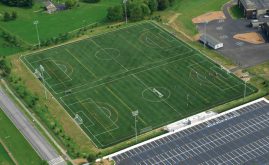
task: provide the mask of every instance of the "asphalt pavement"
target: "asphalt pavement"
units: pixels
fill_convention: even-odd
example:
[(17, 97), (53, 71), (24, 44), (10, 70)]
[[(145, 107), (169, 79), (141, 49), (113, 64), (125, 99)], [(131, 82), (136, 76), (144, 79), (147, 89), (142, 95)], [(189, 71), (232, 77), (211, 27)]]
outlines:
[[(223, 6), (223, 11), (227, 19), (221, 20), (217, 20), (209, 22), (205, 27), (205, 23), (197, 24), (197, 27), (200, 33), (204, 33), (206, 30), (206, 33), (214, 37), (223, 43), (224, 47), (216, 51), (226, 57), (227, 57), (240, 66), (240, 67), (245, 68), (253, 66), (269, 61), (269, 43), (264, 34), (260, 28), (252, 28), (248, 25), (250, 25), (250, 20), (244, 19), (238, 19), (236, 20), (232, 19), (228, 11), (230, 7), (236, 4), (236, 1), (231, 1), (233, 2), (228, 3)], [(264, 37), (267, 42), (263, 44), (253, 44), (238, 40), (234, 39), (233, 36), (237, 34), (243, 33), (247, 33), (250, 32), (254, 32), (258, 33)], [(269, 21), (267, 18), (266, 21)]]
[(58, 155), (56, 151), (47, 141), (38, 131), (31, 123), (26, 117), (11, 100), (2, 88), (0, 88), (0, 107), (3, 111), (6, 114), (16, 127), (23, 135), (43, 160), (45, 160), (51, 165), (64, 165), (66, 164), (63, 158), (59, 155)]

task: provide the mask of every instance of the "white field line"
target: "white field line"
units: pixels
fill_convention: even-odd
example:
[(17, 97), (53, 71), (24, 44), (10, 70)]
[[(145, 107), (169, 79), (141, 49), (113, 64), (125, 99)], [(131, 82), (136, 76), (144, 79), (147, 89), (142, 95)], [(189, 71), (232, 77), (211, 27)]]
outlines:
[[(237, 85), (229, 85), (230, 87), (223, 88), (215, 84), (214, 82), (210, 81), (209, 81), (213, 86), (217, 88), (221, 91), (225, 91), (230, 89), (235, 88), (241, 85), (245, 85), (244, 84), (239, 78), (239, 81), (235, 84)], [(203, 61), (201, 62), (200, 62), (193, 64), (187, 67), (189, 68), (189, 69), (194, 71), (197, 72), (202, 78), (203, 76), (199, 73), (198, 73), (196, 68), (198, 66), (202, 63), (206, 62), (207, 61)], [(231, 74), (231, 73), (228, 74), (229, 78), (227, 78), (221, 75), (223, 74), (221, 74), (219, 75), (223, 78), (222, 79), (226, 80), (233, 79), (237, 79), (237, 77), (233, 77)], [(215, 71), (213, 68), (216, 68), (220, 70), (221, 71), (222, 71), (221, 68), (216, 67), (218, 66), (216, 66), (210, 67), (210, 70)], [(251, 88), (247, 87), (249, 89), (253, 91)], [(194, 66), (195, 66), (195, 67), (191, 67)]]
[[(219, 63), (208, 56), (206, 55), (198, 49), (193, 47), (193, 46), (183, 40), (182, 40), (176, 36), (174, 35), (169, 31), (165, 28), (163, 27), (159, 27), (161, 26), (156, 23), (152, 21), (149, 22), (154, 25), (154, 27), (158, 28), (158, 29), (167, 33), (171, 35), (171, 37), (173, 37), (177, 39), (177, 42), (181, 42), (180, 41), (184, 43), (194, 50), (198, 52), (202, 55), (202, 57), (209, 59), (209, 63), (210, 62), (213, 64), (217, 64), (221, 67), (222, 67), (227, 70), (228, 70), (227, 68), (220, 64)], [(254, 91), (254, 89), (248, 87), (251, 91), (252, 90), (253, 93)], [(234, 73), (230, 73), (232, 74), (236, 77), (238, 77), (233, 74)], [(239, 78), (237, 78), (241, 81), (243, 81)]]
[[(66, 83), (64, 82), (60, 82), (62, 83), (57, 83), (52, 85), (50, 84), (46, 84), (55, 92), (53, 93), (60, 94), (64, 93), (64, 91), (60, 92), (56, 92), (53, 87), (54, 86)], [(178, 57), (188, 53), (190, 52), (185, 52), (180, 54), (179, 54), (176, 56), (170, 57), (165, 59), (161, 61), (158, 61), (154, 62), (151, 64), (150, 65), (154, 64), (155, 63), (159, 63), (163, 61), (165, 61), (171, 58)], [(86, 83), (72, 88), (69, 89), (72, 90), (83, 87), (84, 86), (86, 86), (90, 83)], [(181, 45), (179, 47), (183, 47), (187, 48), (191, 53), (192, 49), (188, 47), (187, 47), (181, 43)], [(132, 69), (128, 70), (130, 71), (141, 68), (147, 66), (145, 65)], [(105, 32), (104, 34), (102, 34), (90, 37), (89, 39), (99, 36), (106, 34)], [(152, 28), (144, 30), (142, 31), (149, 31), (150, 29), (154, 29), (156, 28), (154, 25), (155, 28)], [(29, 56), (32, 55), (37, 55), (35, 54), (30, 54), (28, 55), (24, 55), (23, 57)], [(144, 23), (139, 23), (141, 24), (137, 24), (136, 26), (138, 26)], [(108, 32), (106, 33), (111, 33), (115, 31), (111, 31), (112, 32)], [(179, 46), (174, 46), (176, 47), (171, 47), (174, 48), (178, 47)], [(124, 74), (125, 72), (121, 73), (118, 73), (120, 74)], [(92, 83), (97, 82), (95, 81), (93, 82), (89, 82)], [(115, 74), (115, 76), (118, 75), (118, 74)], [(175, 40), (177, 40), (176, 37)], [(120, 30), (122, 29), (117, 29)], [(166, 33), (168, 32), (163, 32)], [(96, 80), (99, 81), (101, 80)], [(135, 26), (134, 24), (133, 26)], [(158, 27), (157, 29), (159, 29)], [(116, 31), (118, 30), (114, 30)]]
[[(127, 29), (132, 27), (136, 27), (142, 25), (140, 24), (145, 24), (151, 21), (143, 21), (138, 23), (137, 23), (116, 29), (106, 32), (99, 34), (89, 36), (85, 38), (77, 39), (79, 40), (70, 41), (66, 43), (64, 43), (54, 46), (47, 48), (41, 49), (43, 50), (38, 50), (34, 52), (27, 53), (23, 55), (21, 55), (22, 57), (27, 56), (39, 55), (37, 53), (43, 52), (48, 50), (68, 45), (71, 45), (79, 42), (85, 40), (92, 38), (93, 38), (105, 35), (111, 33)], [(146, 29), (149, 30), (151, 29)], [(154, 29), (153, 27), (152, 29)]]
[[(60, 98), (63, 103), (69, 108), (67, 109), (73, 109), (69, 107), (71, 106), (70, 105), (85, 103), (94, 103), (97, 108), (102, 111), (102, 112), (106, 118), (108, 118), (114, 127), (114, 128), (104, 131), (100, 133), (96, 134), (90, 133), (93, 135), (94, 135), (95, 138), (97, 138), (97, 136), (110, 132), (115, 131), (113, 130), (119, 129), (119, 126), (107, 116), (100, 106), (91, 98), (84, 99), (73, 103), (67, 105), (63, 100), (64, 99)], [(92, 126), (87, 126), (83, 123), (84, 124), (80, 124), (83, 125), (87, 130), (91, 129), (90, 128), (88, 128)], [(79, 113), (72, 110), (73, 115), (74, 114)], [(84, 112), (84, 116), (86, 116), (88, 118), (86, 114)], [(91, 123), (95, 123), (93, 122), (91, 122), (93, 121), (89, 119)], [(78, 111), (81, 112), (83, 111)], [(95, 119), (97, 120), (96, 117)]]
[[(165, 59), (161, 61), (157, 61), (146, 65), (142, 65), (136, 68), (131, 69), (127, 70), (130, 71), (137, 70), (141, 68), (146, 67), (149, 65), (151, 65), (155, 63), (161, 63), (163, 64), (154, 66), (150, 68), (137, 72), (138, 73), (139, 73), (150, 70), (156, 68), (175, 62), (179, 60), (180, 60), (182, 59), (178, 59), (171, 62), (166, 63), (162, 63), (163, 62), (169, 60), (169, 59), (185, 55), (186, 54), (192, 52), (190, 51), (191, 52), (186, 52), (179, 54), (176, 56), (170, 57)], [(79, 85), (75, 87), (71, 88), (70, 89), (72, 90), (83, 87), (83, 86), (87, 86), (89, 83), (84, 83), (86, 84)], [(112, 75), (113, 77), (117, 76), (121, 74), (125, 74), (127, 71), (123, 72), (122, 72)], [(92, 83), (94, 83), (98, 81), (100, 81), (103, 79), (100, 79), (95, 81), (89, 82)], [(57, 92), (59, 93), (55, 93), (58, 94), (65, 93), (63, 92)], [(185, 58), (181, 58), (184, 59), (189, 57), (183, 57)], [(115, 81), (113, 80), (111, 81), (109, 82), (111, 82)], [(122, 78), (123, 78), (127, 77), (125, 76), (123, 77)], [(90, 89), (93, 87), (88, 88)], [(118, 80), (118, 79), (114, 79), (117, 80)], [(193, 56), (192, 54), (191, 56)], [(128, 74), (127, 76), (129, 76)], [(120, 77), (119, 80), (120, 79), (121, 79)]]
[(86, 117), (85, 118), (89, 121), (90, 121), (91, 124), (86, 126), (84, 123), (85, 128), (86, 127), (91, 127), (95, 125), (93, 121), (86, 115), (84, 111), (77, 111), (76, 114), (81, 114), (79, 113), (84, 114), (82, 115)]
[[(109, 155), (103, 157), (102, 159), (107, 159), (114, 160), (111, 158), (121, 154), (138, 147), (149, 143), (157, 140), (168, 136), (184, 130), (208, 121), (214, 119), (232, 112), (234, 112), (238, 110), (253, 104), (263, 101), (267, 102), (269, 105), (269, 101), (265, 98), (262, 98), (255, 100), (237, 107), (234, 108), (221, 113), (214, 116), (212, 116), (208, 118), (187, 126), (179, 129), (173, 132), (170, 132), (157, 137), (151, 139), (140, 143), (122, 150)], [(170, 124), (174, 124), (180, 121), (176, 121), (176, 122)], [(191, 118), (193, 116), (191, 116), (187, 118)], [(184, 120), (183, 118), (182, 120)]]
[[(168, 62), (160, 64), (161, 65), (156, 65), (150, 68), (137, 72), (134, 73), (136, 74), (148, 71), (154, 69), (158, 68), (162, 66), (163, 66), (179, 61), (185, 60), (194, 56), (196, 56), (196, 54), (192, 55), (178, 59)], [(70, 95), (78, 93), (91, 89), (101, 86), (105, 85), (118, 80), (123, 79), (131, 75), (133, 74), (131, 74), (129, 75), (128, 75), (118, 78), (112, 80), (104, 83), (101, 83), (97, 85), (89, 87), (79, 91), (73, 93), (69, 95), (63, 96), (64, 97), (70, 96)], [(69, 89), (73, 90), (77, 88), (81, 88), (83, 86), (88, 85), (86, 84), (79, 87), (71, 88)], [(55, 93), (58, 94), (63, 93), (65, 92), (61, 92), (59, 93)], [(129, 71), (131, 71), (130, 69)]]
[[(84, 126), (87, 130), (98, 143), (102, 146), (104, 146), (99, 140), (99, 139), (95, 137), (95, 135), (89, 130), (91, 129), (89, 129), (85, 126)], [(70, 114), (69, 115), (71, 118), (77, 125), (84, 133), (89, 139), (91, 139), (87, 134), (81, 127), (74, 119)], [(74, 116), (76, 113), (62, 100), (61, 100), (64, 105), (70, 110), (70, 111)], [(92, 139), (91, 141), (95, 144), (95, 143)], [(96, 147), (98, 148), (97, 145)], [(83, 123), (82, 125), (84, 125)]]
[[(148, 85), (143, 82), (140, 78), (133, 74), (132, 75), (133, 77), (138, 80), (141, 84), (147, 88), (150, 88)], [(178, 114), (181, 115), (183, 114), (180, 113), (172, 106), (165, 100), (162, 101), (164, 102)]]
[[(88, 135), (80, 126), (79, 124), (75, 122), (73, 118), (61, 103), (56, 99), (55, 98), (56, 103), (63, 109), (65, 114), (67, 114), (67, 115), (70, 119), (70, 120), (74, 122), (74, 123), (81, 131), (85, 136), (86, 137), (92, 142), (92, 145), (93, 143), (95, 147), (98, 148), (98, 147), (95, 143)], [(26, 56), (20, 56), (20, 59), (21, 61), (25, 66), (30, 73), (34, 76), (35, 76), (33, 72), (32, 71), (22, 59), (22, 58), (26, 58), (24, 57)], [(55, 96), (50, 92), (47, 88), (47, 92), (52, 96)], [(37, 82), (41, 85), (39, 86), (44, 86), (44, 84), (39, 81)], [(100, 143), (101, 146), (105, 146), (103, 145)], [(29, 63), (26, 59), (25, 59), (27, 63), (28, 62)], [(71, 109), (70, 111), (72, 113), (73, 113)]]

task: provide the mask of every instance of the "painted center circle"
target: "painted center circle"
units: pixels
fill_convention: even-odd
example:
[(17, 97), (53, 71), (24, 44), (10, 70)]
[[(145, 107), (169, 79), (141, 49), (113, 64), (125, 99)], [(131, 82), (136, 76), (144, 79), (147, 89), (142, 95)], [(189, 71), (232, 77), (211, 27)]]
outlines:
[(144, 99), (150, 102), (160, 102), (164, 101), (169, 98), (171, 94), (170, 90), (164, 87), (150, 87), (143, 90), (142, 95), (143, 99)]

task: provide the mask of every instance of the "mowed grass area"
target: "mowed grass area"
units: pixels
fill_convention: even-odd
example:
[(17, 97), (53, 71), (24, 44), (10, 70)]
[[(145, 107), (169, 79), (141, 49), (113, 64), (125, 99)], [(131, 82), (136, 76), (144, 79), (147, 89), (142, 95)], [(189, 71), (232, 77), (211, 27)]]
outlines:
[(6, 44), (4, 40), (5, 39), (0, 38), (0, 56), (4, 56), (16, 53), (22, 50), (21, 48), (9, 46), (5, 46)]
[(15, 164), (10, 157), (2, 144), (0, 142), (0, 165), (15, 165)]
[(175, 4), (170, 10), (174, 11), (175, 12), (181, 13), (181, 15), (176, 19), (178, 20), (177, 22), (180, 26), (183, 31), (189, 35), (195, 35), (197, 32), (195, 25), (195, 24), (192, 23), (192, 18), (196, 17), (205, 13), (212, 11), (220, 11), (222, 6), (227, 2), (230, 0), (176, 0), (175, 3)]
[[(30, 145), (19, 131), (8, 118), (3, 112), (0, 108), (0, 138), (14, 157), (19, 164), (22, 165), (38, 165), (42, 163), (42, 160)], [(2, 162), (1, 161), (3, 158), (8, 159), (10, 159), (5, 156), (5, 153), (2, 153), (1, 144), (0, 145), (0, 165), (3, 165), (1, 164)], [(11, 163), (9, 164), (13, 164), (15, 163)]]
[[(16, 10), (18, 17), (15, 21), (11, 21), (7, 22), (0, 21), (0, 27), (6, 30), (20, 38), (26, 42), (33, 44), (37, 44), (37, 39), (35, 26), (33, 25), (33, 21), (38, 20), (39, 22), (38, 27), (41, 41), (49, 38), (58, 36), (61, 32), (61, 34), (72, 31), (87, 25), (102, 21), (106, 18), (107, 8), (121, 3), (121, 0), (103, 0), (99, 3), (86, 3), (80, 2), (79, 7), (69, 10), (62, 11), (51, 14), (46, 14), (42, 8), (44, 4), (38, 1), (35, 1), (35, 5), (31, 8), (21, 8), (9, 7), (4, 5), (0, 3), (0, 16), (5, 11), (11, 12)], [(57, 3), (58, 1), (53, 2)]]
[[(86, 133), (98, 147), (106, 147), (135, 136), (134, 118), (132, 112), (138, 110), (139, 114), (137, 120), (137, 124), (138, 134), (140, 134), (200, 112), (241, 97), (243, 96), (245, 87), (244, 82), (239, 79), (208, 59), (200, 53), (155, 24), (150, 22), (142, 23), (115, 31), (92, 37), (85, 40), (28, 55), (21, 58), (33, 73), (41, 64), (45, 69), (44, 76), (47, 87), (58, 101), (64, 106), (67, 111), (77, 122)], [(252, 86), (246, 85), (246, 96), (256, 91)]]

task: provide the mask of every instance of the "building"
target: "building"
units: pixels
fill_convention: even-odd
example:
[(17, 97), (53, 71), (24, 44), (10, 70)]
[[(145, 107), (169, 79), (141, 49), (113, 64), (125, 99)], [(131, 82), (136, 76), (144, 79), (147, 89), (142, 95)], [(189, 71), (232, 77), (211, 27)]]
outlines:
[(57, 9), (55, 5), (50, 1), (49, 0), (44, 2), (45, 6), (46, 9), (49, 14), (53, 13), (53, 12), (57, 11)]
[(261, 15), (265, 14), (269, 14), (269, 0), (238, 0), (238, 6), (243, 10), (244, 14), (244, 16), (248, 19), (255, 19), (259, 17)]
[(269, 40), (269, 22), (262, 24), (262, 26), (261, 26), (263, 31), (264, 31), (265, 34), (268, 38)]
[(223, 47), (223, 43), (219, 41), (215, 38), (207, 34), (202, 34), (200, 38), (200, 41), (212, 48), (215, 49), (215, 50)]
[(250, 26), (254, 28), (258, 28), (262, 26), (261, 25), (265, 22), (261, 21), (257, 20), (258, 19), (254, 19), (250, 21)]

